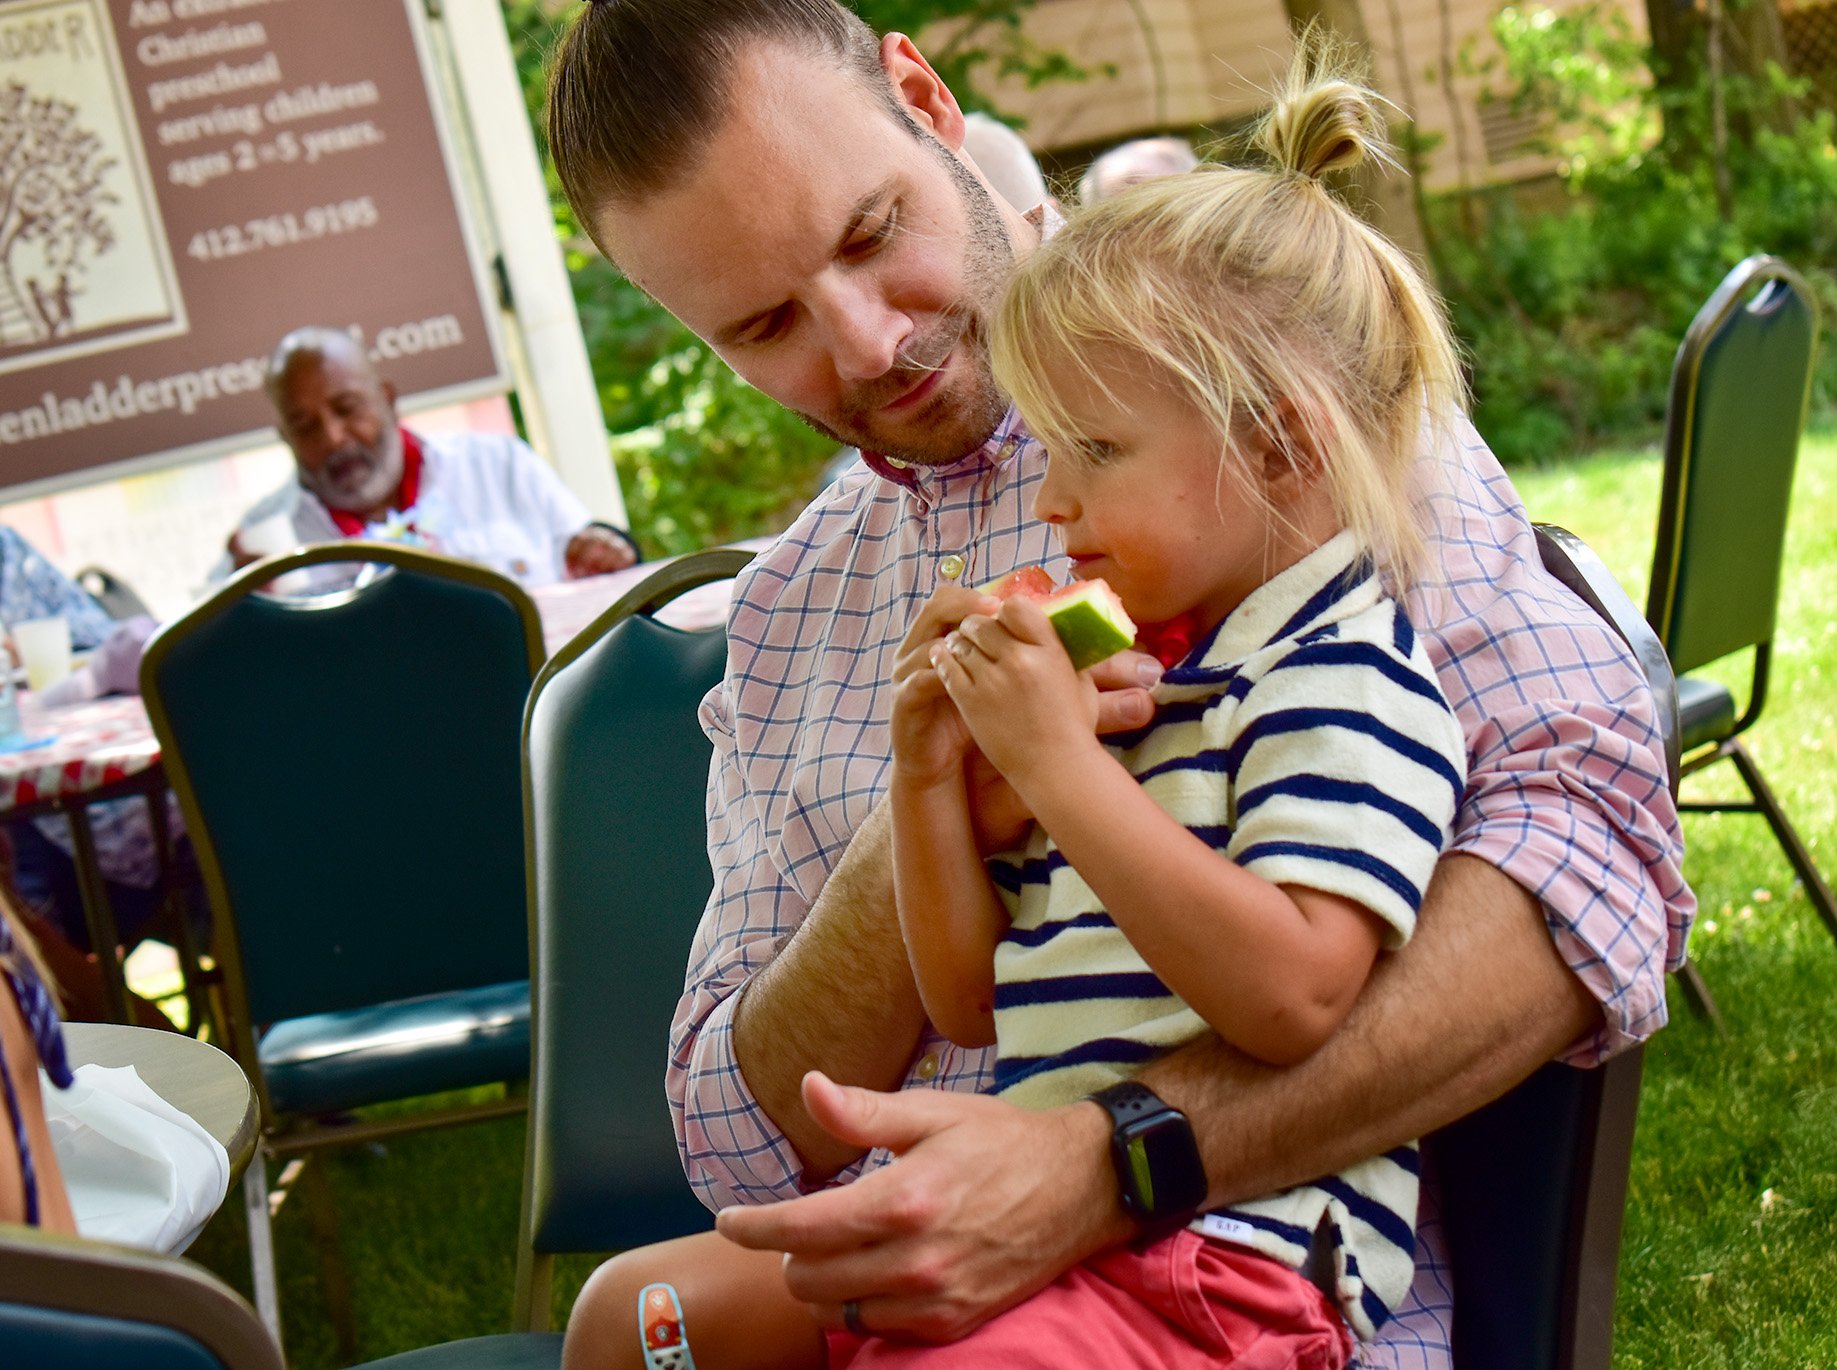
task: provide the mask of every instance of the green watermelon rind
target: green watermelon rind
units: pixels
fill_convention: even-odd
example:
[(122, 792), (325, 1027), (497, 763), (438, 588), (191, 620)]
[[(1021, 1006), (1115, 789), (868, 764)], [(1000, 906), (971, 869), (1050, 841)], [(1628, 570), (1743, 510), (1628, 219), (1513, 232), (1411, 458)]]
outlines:
[(1133, 645), (1136, 637), (1136, 628), (1113, 591), (1100, 581), (1082, 583), (1062, 591), (1042, 605), (1076, 670), (1082, 671)]

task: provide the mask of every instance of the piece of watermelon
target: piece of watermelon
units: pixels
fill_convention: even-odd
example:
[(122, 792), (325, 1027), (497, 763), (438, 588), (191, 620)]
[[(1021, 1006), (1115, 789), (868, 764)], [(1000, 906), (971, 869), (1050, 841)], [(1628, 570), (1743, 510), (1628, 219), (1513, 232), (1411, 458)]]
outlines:
[(1043, 601), (1059, 589), (1044, 568), (1036, 565), (1021, 568), (985, 586), (979, 587), (977, 592), (1002, 600), (1016, 597)]
[(1101, 578), (1056, 587), (1043, 568), (1030, 565), (978, 589), (982, 593), (1003, 600), (1019, 597), (1038, 601), (1052, 623), (1076, 670), (1084, 670), (1135, 644), (1136, 629), (1119, 598)]
[(1133, 645), (1138, 631), (1118, 596), (1101, 578), (1071, 584), (1041, 602), (1076, 670), (1082, 671)]

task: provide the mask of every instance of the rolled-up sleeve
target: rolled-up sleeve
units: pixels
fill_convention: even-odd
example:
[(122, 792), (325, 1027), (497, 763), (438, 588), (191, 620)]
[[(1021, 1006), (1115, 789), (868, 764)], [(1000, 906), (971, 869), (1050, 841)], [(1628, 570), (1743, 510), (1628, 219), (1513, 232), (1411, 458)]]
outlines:
[(1682, 840), (1649, 691), (1628, 660), (1622, 665), (1605, 664), (1586, 674), (1594, 687), (1588, 699), (1542, 698), (1492, 715), (1469, 739), (1473, 758), (1468, 790), (1449, 849), (1483, 858), (1539, 898), (1559, 954), (1602, 1007), (1602, 1026), (1563, 1056), (1574, 1065), (1593, 1065), (1655, 1032), (1666, 1020), (1664, 975), (1681, 963), (1694, 900), (1681, 872)]
[(725, 683), (703, 702), (701, 718), (713, 745), (707, 819), (713, 888), (692, 948), (684, 990), (672, 1025), (666, 1085), (686, 1173), (697, 1194), (712, 1209), (797, 1195), (801, 1164), (795, 1152), (751, 1093), (733, 1049), (733, 1016), (740, 995), (750, 976), (768, 963), (809, 909), (773, 863), (765, 837), (764, 815), (748, 787), (736, 746)]

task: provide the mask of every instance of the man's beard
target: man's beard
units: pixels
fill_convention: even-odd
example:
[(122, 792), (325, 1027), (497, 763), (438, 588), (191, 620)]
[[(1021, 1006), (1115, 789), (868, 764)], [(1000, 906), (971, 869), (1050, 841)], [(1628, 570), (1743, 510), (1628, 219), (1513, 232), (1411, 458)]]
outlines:
[(366, 448), (354, 447), (333, 454), (314, 478), (303, 482), (329, 509), (361, 516), (369, 515), (394, 495), (401, 481), (402, 463), (398, 452), (393, 461), (385, 443), (384, 450), (374, 452)]
[[(1009, 403), (996, 384), (990, 365), (986, 323), (1013, 264), (1013, 250), (999, 213), (985, 188), (939, 141), (908, 118), (909, 132), (932, 148), (948, 170), (964, 209), (969, 229), (964, 251), (962, 297), (928, 332), (907, 339), (889, 372), (850, 389), (831, 425), (803, 411), (794, 411), (811, 428), (841, 445), (857, 447), (920, 466), (953, 465), (985, 442), (1007, 412)], [(942, 387), (892, 423), (905, 432), (882, 432), (881, 409), (945, 364), (954, 352), (957, 373), (951, 390)]]

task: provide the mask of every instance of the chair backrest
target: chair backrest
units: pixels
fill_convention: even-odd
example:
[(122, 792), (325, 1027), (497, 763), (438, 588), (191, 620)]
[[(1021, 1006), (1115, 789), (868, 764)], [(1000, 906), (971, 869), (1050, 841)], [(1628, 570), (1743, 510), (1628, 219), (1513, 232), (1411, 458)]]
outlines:
[(111, 619), (119, 621), (151, 613), (144, 602), (129, 585), (102, 567), (92, 565), (79, 570), (72, 578), (87, 592), (100, 603)]
[[(383, 543), (336, 543), (307, 549), (252, 566), (150, 640), (142, 666), (143, 694), (218, 917), (238, 1038), (252, 1024), (527, 978), (518, 746), (523, 703), (543, 653), (535, 606), (515, 583), (475, 565)], [(383, 572), (353, 588), (312, 598), (276, 598), (260, 591), (275, 576), (336, 561), (376, 563)]]
[[(1593, 1071), (1552, 1063), (1492, 1103), (1434, 1134), (1426, 1144), (1441, 1185), (1442, 1213), (1454, 1278), (1454, 1364), (1492, 1370), (1609, 1370), (1620, 1240), (1644, 1052), (1635, 1046)], [(1635, 653), (1654, 691), (1673, 791), (1677, 785), (1679, 724), (1675, 681), (1655, 634), (1595, 554), (1565, 529), (1539, 525), (1536, 536), (1545, 567), (1618, 631)]]
[(1816, 303), (1802, 279), (1778, 258), (1756, 255), (1735, 266), (1696, 316), (1680, 346), (1673, 370), (1665, 444), (1665, 463), (1654, 563), (1646, 614), (1680, 675), (1743, 648), (1767, 644), (1773, 636), (1789, 496), (1809, 399), (1819, 321)]
[(0, 1365), (47, 1370), (284, 1370), (281, 1352), (245, 1301), (208, 1273), (184, 1261), (20, 1227), (0, 1226)]
[(669, 1026), (681, 993), (692, 937), (713, 885), (706, 850), (706, 797), (711, 748), (697, 721), (698, 704), (725, 669), (726, 641), (722, 629), (687, 632), (652, 618), (654, 610), (695, 585), (731, 578), (750, 560), (750, 553), (719, 549), (672, 562), (640, 585), (552, 658), (531, 691), (525, 725), (527, 842), (530, 854), (534, 1068), (526, 1183), (527, 1231), (537, 1253), (617, 1250), (709, 1227), (712, 1219), (685, 1182), (663, 1086)]

